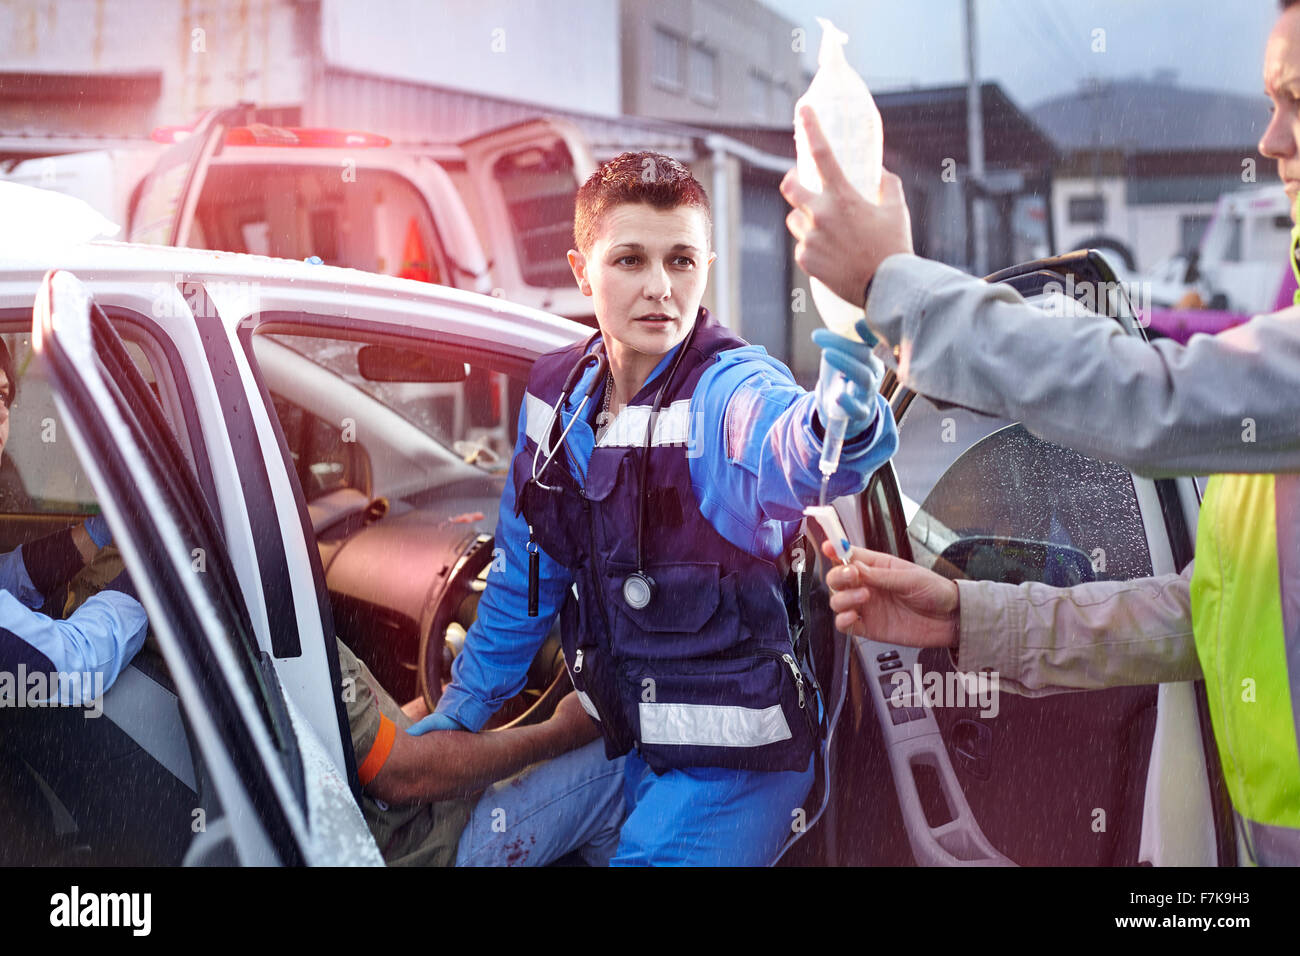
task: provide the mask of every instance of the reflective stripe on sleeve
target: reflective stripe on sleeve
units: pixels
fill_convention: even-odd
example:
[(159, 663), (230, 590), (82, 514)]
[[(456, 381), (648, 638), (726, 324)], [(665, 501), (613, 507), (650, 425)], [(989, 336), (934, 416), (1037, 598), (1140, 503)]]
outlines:
[(792, 735), (779, 703), (760, 710), (738, 706), (677, 703), (653, 703), (641, 702), (639, 706), (641, 742), (647, 744), (690, 746), (713, 746), (743, 748), (762, 746), (789, 739)]
[(381, 715), (378, 733), (370, 749), (358, 770), (359, 781), (364, 788), (375, 778), (386, 762), (394, 745), (396, 736), (396, 724), (386, 716)]

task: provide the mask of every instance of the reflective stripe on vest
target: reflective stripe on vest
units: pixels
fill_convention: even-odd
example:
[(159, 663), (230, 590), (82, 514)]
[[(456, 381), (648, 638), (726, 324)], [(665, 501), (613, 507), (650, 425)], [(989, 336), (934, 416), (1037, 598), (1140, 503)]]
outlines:
[(1261, 863), (1300, 863), (1300, 709), (1300, 512), (1300, 475), (1217, 475), (1210, 478), (1201, 511), (1191, 594), (1192, 617), (1198, 656), (1204, 676), (1215, 737), (1227, 786), (1236, 811), (1248, 821), (1256, 858)]
[[(690, 399), (681, 399), (660, 409), (655, 425), (652, 447), (696, 447), (691, 427)], [(616, 416), (598, 443), (599, 447), (644, 447), (651, 410), (650, 405), (628, 405)], [(553, 422), (554, 408), (543, 400), (530, 392), (525, 392), (526, 436), (541, 447), (541, 456), (550, 455), (548, 428)]]
[(640, 702), (641, 743), (679, 746), (710, 746), (747, 748), (766, 745), (790, 739), (792, 735), (780, 704), (761, 709), (727, 705)]
[(551, 451), (547, 429), (552, 423), (553, 407), (530, 392), (525, 392), (526, 436), (540, 447), (542, 456), (549, 455)]

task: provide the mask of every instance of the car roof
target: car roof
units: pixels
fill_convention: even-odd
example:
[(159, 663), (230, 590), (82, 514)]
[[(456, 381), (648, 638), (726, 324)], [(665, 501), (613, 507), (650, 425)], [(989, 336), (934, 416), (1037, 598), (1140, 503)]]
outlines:
[[(447, 310), (448, 317), (459, 318), (480, 328), (482, 336), (538, 354), (568, 345), (589, 335), (592, 329), (571, 320), (499, 298), (444, 286), (353, 269), (247, 254), (108, 241), (95, 241), (58, 247), (48, 246), (19, 251), (9, 246), (0, 257), (0, 309), (22, 304), (29, 308), (36, 288), (46, 271), (56, 268), (67, 270), (87, 282), (93, 292), (96, 284), (134, 281), (156, 283), (168, 280), (208, 278), (223, 282), (290, 286), (307, 300), (321, 296), (398, 298)], [(233, 324), (240, 318), (232, 315), (225, 320)]]
[(396, 145), (363, 148), (324, 147), (233, 146), (225, 144), (219, 153), (210, 160), (214, 166), (248, 164), (286, 166), (319, 165), (337, 168), (343, 160), (362, 168), (383, 168), (406, 171), (422, 159), (431, 159), (444, 164), (465, 163), (465, 153), (457, 146), (418, 146)]

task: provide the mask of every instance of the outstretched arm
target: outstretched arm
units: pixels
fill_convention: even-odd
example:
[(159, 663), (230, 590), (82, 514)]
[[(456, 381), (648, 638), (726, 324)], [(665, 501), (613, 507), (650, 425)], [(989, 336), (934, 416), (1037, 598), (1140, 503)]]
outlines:
[[(822, 449), (821, 427), (815, 416), (816, 395), (799, 387), (785, 366), (756, 345), (727, 351), (701, 378), (692, 401), (692, 435), (688, 455), (692, 484), (704, 516), (732, 543), (754, 554), (772, 559), (782, 551), (783, 526), (800, 520), (805, 505), (817, 503), (821, 478), (818, 465)], [(860, 492), (873, 472), (897, 449), (897, 433), (891, 410), (879, 393), (870, 396), (878, 410), (870, 426), (844, 444), (839, 468), (828, 485), (830, 498)]]
[[(1061, 691), (1192, 680), (1201, 676), (1191, 625), (1189, 589), (1192, 564), (1181, 574), (1122, 581), (1100, 581), (1060, 589), (1032, 581), (1018, 586), (985, 581), (951, 580), (912, 563), (887, 554), (854, 547), (852, 564), (836, 566), (826, 575), (837, 629), (875, 640), (912, 646), (950, 648), (961, 671), (997, 671), (1000, 685), (1026, 696), (1040, 696)], [(828, 541), (824, 551), (835, 560)]]
[(1029, 305), (1008, 285), (990, 285), (957, 270), (913, 256), (909, 216), (899, 177), (885, 173), (879, 197), (862, 197), (845, 178), (813, 116), (801, 114), (825, 188), (817, 195), (801, 187), (793, 170), (782, 180), (781, 191), (794, 208), (786, 221), (797, 242), (795, 256), (800, 266), (849, 301), (865, 301), (869, 326), (900, 353), (899, 380), (922, 394), (1022, 422), (1035, 436), (1153, 475), (1300, 471), (1300, 432), (1295, 429), (1295, 395), (1300, 392), (1300, 311), (1287, 309), (1212, 336), (1196, 336), (1185, 346), (1164, 339), (1148, 344), (1124, 333), (1115, 322), (1079, 308), (1079, 315), (1063, 319)]
[(988, 284), (946, 266), (908, 255), (887, 258), (873, 283), (868, 306), (870, 323), (886, 340), (901, 347), (900, 379), (925, 395), (1020, 421), (1037, 436), (1150, 475), (1300, 471), (1300, 432), (1295, 427), (1295, 395), (1300, 393), (1300, 309), (1260, 317), (1214, 336), (1194, 336), (1186, 346), (1162, 339), (1149, 344), (1124, 333), (1114, 321), (1085, 312), (1073, 318), (1054, 317), (1028, 304), (1009, 286)]

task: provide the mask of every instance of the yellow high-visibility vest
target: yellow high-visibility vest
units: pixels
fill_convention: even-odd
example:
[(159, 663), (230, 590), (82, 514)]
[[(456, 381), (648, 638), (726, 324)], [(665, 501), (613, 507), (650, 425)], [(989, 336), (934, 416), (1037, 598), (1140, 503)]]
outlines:
[(1190, 586), (1192, 618), (1197, 652), (1205, 680), (1214, 733), (1227, 787), (1255, 860), (1260, 864), (1300, 865), (1300, 652), (1300, 474), (1278, 475), (1214, 475), (1210, 479), (1200, 513), (1194, 570)]

